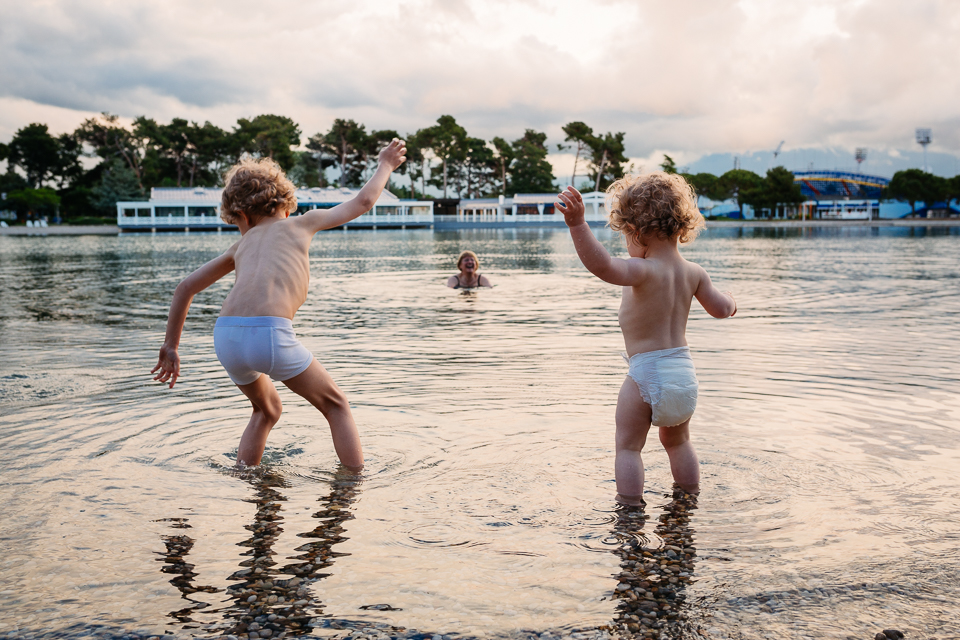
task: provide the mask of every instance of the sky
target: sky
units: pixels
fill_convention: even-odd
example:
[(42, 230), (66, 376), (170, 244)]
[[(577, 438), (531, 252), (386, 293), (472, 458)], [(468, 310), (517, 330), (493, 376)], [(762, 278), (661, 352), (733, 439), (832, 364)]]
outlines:
[[(855, 169), (854, 149), (868, 149), (862, 172), (888, 176), (898, 169), (923, 166), (923, 155), (913, 136), (917, 126), (933, 129), (927, 167), (942, 175), (960, 174), (960, 3), (956, 0), (582, 0), (297, 0), (201, 2), (190, 0), (0, 0), (0, 141), (8, 141), (17, 129), (33, 122), (47, 123), (55, 134), (73, 130), (83, 119), (104, 110), (128, 119), (144, 114), (165, 122), (176, 116), (229, 128), (240, 118), (269, 112), (285, 115), (299, 122), (305, 138), (328, 129), (334, 117), (353, 118), (369, 128), (412, 132), (449, 113), (475, 137), (518, 139), (528, 127), (547, 133), (557, 176), (571, 173), (573, 155), (556, 150), (565, 123), (580, 119), (600, 132), (622, 131), (635, 171), (656, 168), (666, 152), (687, 170), (723, 173), (738, 158), (742, 167), (760, 171), (773, 166)], [(783, 141), (782, 153), (775, 162), (772, 151)]]

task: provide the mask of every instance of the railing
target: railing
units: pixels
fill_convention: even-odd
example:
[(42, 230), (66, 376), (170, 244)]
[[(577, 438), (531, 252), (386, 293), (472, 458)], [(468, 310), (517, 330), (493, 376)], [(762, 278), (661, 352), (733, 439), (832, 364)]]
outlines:
[[(173, 215), (145, 216), (127, 216), (119, 215), (117, 225), (121, 228), (178, 228), (203, 229), (236, 228), (222, 221), (218, 216), (177, 216)], [(404, 226), (408, 225), (429, 226), (433, 221), (433, 214), (394, 214), (376, 215), (367, 212), (344, 226)]]

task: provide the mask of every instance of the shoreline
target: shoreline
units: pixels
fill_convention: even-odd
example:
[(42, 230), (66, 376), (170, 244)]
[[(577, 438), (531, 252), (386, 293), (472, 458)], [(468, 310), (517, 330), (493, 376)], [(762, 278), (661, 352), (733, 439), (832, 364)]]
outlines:
[[(869, 228), (892, 227), (920, 228), (929, 227), (960, 227), (960, 218), (947, 219), (892, 219), (868, 220), (706, 220), (706, 228), (821, 228), (862, 227)], [(14, 227), (0, 228), (0, 236), (38, 237), (43, 236), (78, 236), (91, 235), (102, 236), (141, 235), (150, 231), (122, 231), (117, 225), (58, 225), (46, 227)], [(563, 221), (551, 221), (509, 222), (502, 221), (480, 222), (461, 220), (435, 220), (431, 228), (435, 230), (486, 229), (530, 229), (565, 228)], [(602, 221), (588, 221), (590, 227), (603, 227), (607, 224)], [(205, 233), (207, 230), (191, 229), (191, 233)], [(183, 233), (183, 230), (170, 230), (163, 233)]]

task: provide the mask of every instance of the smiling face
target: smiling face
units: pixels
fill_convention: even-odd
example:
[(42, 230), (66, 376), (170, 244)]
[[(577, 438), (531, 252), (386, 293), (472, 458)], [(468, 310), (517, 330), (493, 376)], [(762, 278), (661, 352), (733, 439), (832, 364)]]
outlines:
[(477, 267), (476, 260), (472, 256), (468, 255), (462, 258), (458, 266), (463, 273), (471, 273), (475, 271)]

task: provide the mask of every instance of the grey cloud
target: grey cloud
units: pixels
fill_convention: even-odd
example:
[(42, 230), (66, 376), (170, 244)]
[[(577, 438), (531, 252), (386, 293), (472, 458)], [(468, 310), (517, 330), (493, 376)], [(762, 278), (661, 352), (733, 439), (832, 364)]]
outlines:
[[(334, 116), (354, 118), (372, 127), (413, 131), (450, 112), (475, 135), (515, 138), (527, 127), (549, 132), (551, 144), (561, 141), (560, 126), (577, 118), (602, 131), (625, 131), (629, 155), (640, 157), (665, 148), (688, 154), (739, 153), (768, 148), (785, 138), (791, 147), (910, 149), (914, 126), (933, 126), (936, 149), (956, 152), (960, 144), (955, 106), (960, 98), (954, 48), (960, 37), (960, 4), (946, 0), (922, 0), (909, 4), (896, 0), (749, 3), (736, 0), (690, 0), (680, 3), (596, 2), (592, 7), (573, 2), (481, 0), (380, 2), (374, 0), (268, 3), (251, 0), (212, 5), (177, 0), (99, 4), (63, 0), (13, 6), (0, 29), (0, 94), (79, 109), (168, 118), (175, 115), (213, 113), (225, 119), (269, 110), (296, 118), (307, 134), (326, 127)], [(820, 5), (836, 10), (837, 29), (804, 34), (805, 15)], [(545, 20), (573, 15), (560, 29), (509, 22), (518, 6)], [(599, 26), (578, 18), (601, 10), (618, 19)], [(571, 40), (589, 55), (571, 52)]]

